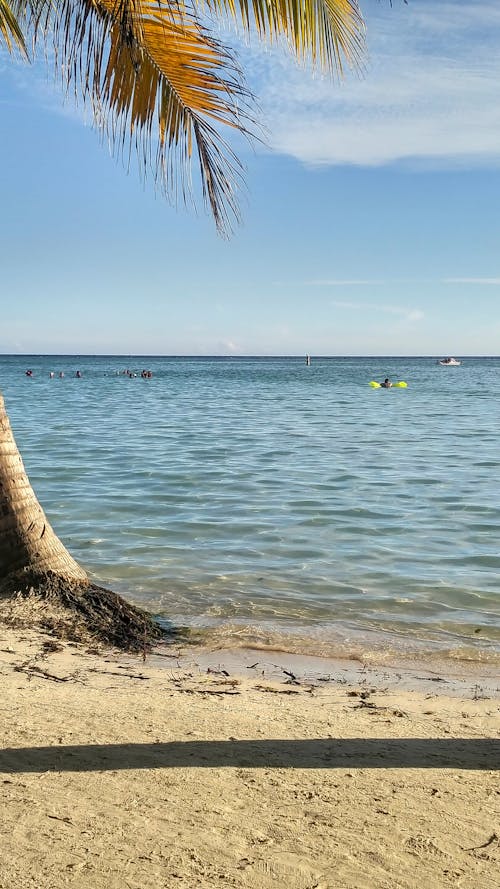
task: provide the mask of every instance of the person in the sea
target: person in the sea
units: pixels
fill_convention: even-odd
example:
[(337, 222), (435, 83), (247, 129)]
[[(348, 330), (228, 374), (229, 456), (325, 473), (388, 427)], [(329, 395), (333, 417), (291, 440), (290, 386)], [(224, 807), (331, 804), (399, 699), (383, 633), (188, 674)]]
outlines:
[(381, 383), (380, 386), (385, 388), (389, 388), (393, 385), (389, 378), (385, 378), (384, 382)]

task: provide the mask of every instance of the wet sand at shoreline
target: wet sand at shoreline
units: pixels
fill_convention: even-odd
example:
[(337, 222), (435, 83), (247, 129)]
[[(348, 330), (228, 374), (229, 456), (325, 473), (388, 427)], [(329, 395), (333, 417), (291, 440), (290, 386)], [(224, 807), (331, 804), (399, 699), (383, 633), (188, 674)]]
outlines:
[(262, 650), (213, 651), (165, 645), (146, 658), (62, 642), (37, 631), (0, 626), (0, 667), (2, 691), (2, 746), (0, 757), (3, 815), (0, 827), (0, 889), (79, 887), (86, 889), (169, 889), (173, 887), (229, 887), (307, 889), (412, 889), (422, 886), (497, 889), (500, 871), (500, 679), (486, 669), (455, 663), (443, 674), (434, 665), (412, 664), (374, 667), (355, 661), (333, 661)]
[[(379, 691), (406, 692), (417, 691), (425, 695), (438, 691), (452, 697), (471, 698), (500, 696), (500, 674), (497, 665), (468, 660), (462, 661), (436, 657), (425, 659), (392, 657), (381, 665), (378, 651), (379, 662), (363, 657), (335, 658), (279, 651), (264, 646), (230, 648), (208, 647), (179, 648), (176, 654), (175, 644), (171, 650), (165, 648), (159, 658), (168, 657), (180, 667), (212, 672), (225, 671), (231, 674), (256, 679), (261, 678), (316, 689), (329, 685), (338, 686), (344, 685), (366, 687)], [(153, 654), (149, 660), (160, 667), (162, 662)]]

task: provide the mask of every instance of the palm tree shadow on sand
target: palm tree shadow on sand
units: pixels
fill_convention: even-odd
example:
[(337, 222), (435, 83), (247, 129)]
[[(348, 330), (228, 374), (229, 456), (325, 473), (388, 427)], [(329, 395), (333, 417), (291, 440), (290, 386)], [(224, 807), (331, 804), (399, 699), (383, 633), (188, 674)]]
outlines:
[(286, 739), (183, 741), (139, 744), (135, 743), (87, 745), (62, 745), (41, 747), (9, 748), (0, 751), (0, 773), (82, 772), (132, 769), (244, 767), (249, 768), (291, 768), (314, 769), (361, 768), (402, 768), (484, 770), (500, 769), (500, 741), (492, 739), (418, 738), (396, 739), (331, 739)]

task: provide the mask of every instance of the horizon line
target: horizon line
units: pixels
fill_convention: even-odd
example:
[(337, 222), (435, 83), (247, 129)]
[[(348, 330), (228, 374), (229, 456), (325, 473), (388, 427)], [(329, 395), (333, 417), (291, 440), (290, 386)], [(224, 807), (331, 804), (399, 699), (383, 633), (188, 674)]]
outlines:
[[(283, 354), (226, 354), (154, 353), (117, 353), (69, 352), (19, 352), (13, 353), (0, 351), (0, 358), (58, 358), (62, 357), (67, 358), (148, 358), (211, 359), (231, 360), (266, 359), (302, 359), (306, 357), (317, 359), (349, 359), (353, 358), (374, 359), (442, 358), (442, 353), (410, 354), (363, 354), (359, 353), (347, 354), (315, 354), (310, 352)], [(461, 358), (478, 358), (499, 359), (500, 355), (456, 353)]]

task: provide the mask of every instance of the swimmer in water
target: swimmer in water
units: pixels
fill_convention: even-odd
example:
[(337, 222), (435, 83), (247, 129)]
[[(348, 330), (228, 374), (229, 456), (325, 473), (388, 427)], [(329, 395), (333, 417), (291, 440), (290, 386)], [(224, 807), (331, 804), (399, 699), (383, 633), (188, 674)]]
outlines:
[(389, 378), (387, 378), (383, 381), (385, 382), (380, 383), (380, 386), (384, 388), (389, 388), (393, 385)]

